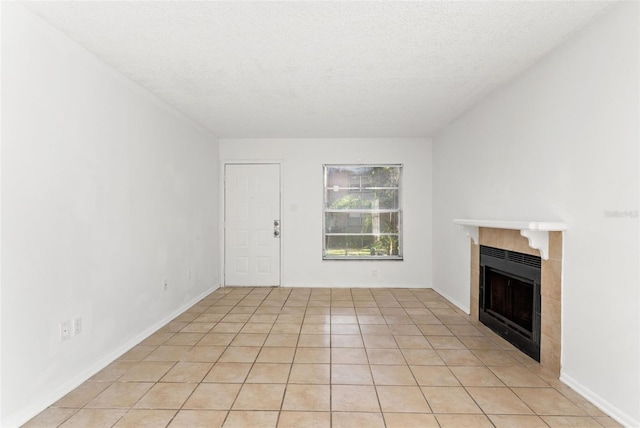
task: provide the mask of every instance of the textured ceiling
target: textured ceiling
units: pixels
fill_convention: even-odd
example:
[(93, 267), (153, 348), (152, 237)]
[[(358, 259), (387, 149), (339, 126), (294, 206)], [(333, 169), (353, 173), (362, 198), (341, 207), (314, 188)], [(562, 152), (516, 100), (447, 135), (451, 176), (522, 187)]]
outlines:
[(533, 2), (503, 1), (473, 2), (200, 2), (180, 1), (158, 2), (107, 1), (103, 2), (27, 2), (25, 6), (124, 74), (219, 137), (429, 137), (498, 86), (517, 75), (606, 9), (611, 3), (569, 1)]

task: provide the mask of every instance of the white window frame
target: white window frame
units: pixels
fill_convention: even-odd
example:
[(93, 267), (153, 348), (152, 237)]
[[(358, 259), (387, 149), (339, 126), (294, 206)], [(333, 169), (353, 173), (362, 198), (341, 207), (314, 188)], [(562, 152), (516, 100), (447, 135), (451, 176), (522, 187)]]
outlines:
[[(323, 211), (322, 215), (323, 231), (322, 240), (323, 244), (322, 255), (323, 260), (357, 260), (394, 261), (403, 260), (403, 243), (402, 234), (403, 226), (402, 203), (402, 190), (403, 164), (323, 164)], [(347, 232), (349, 233), (330, 232), (327, 223), (327, 213), (334, 212), (354, 214), (357, 218), (361, 214), (370, 214), (397, 213), (397, 233), (363, 233)], [(397, 254), (381, 254), (372, 250), (370, 254), (362, 255), (347, 255), (329, 254), (327, 247), (327, 236), (383, 236), (396, 236), (398, 249)], [(397, 168), (399, 176), (397, 187), (377, 187), (373, 186), (365, 187), (361, 184), (357, 187), (351, 187), (351, 181), (353, 177), (349, 177), (349, 186), (333, 186), (328, 183), (328, 172), (330, 168), (338, 168), (343, 169), (372, 168), (376, 167)], [(329, 191), (351, 190), (356, 191), (361, 191), (390, 190), (397, 190), (398, 208), (346, 208), (336, 209), (328, 208), (327, 195)]]

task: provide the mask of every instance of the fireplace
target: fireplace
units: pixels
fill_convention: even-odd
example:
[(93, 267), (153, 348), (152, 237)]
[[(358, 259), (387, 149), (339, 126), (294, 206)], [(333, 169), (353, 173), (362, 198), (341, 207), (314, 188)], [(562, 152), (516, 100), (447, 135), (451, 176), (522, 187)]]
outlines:
[(480, 249), (479, 308), (478, 316), (480, 321), (512, 344), (537, 361), (540, 361), (541, 325), (541, 258), (533, 255), (481, 245)]

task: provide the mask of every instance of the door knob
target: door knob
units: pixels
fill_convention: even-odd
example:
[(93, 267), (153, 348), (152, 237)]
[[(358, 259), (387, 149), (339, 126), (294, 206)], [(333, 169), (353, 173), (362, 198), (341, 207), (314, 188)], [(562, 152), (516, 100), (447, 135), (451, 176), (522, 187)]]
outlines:
[(279, 238), (280, 236), (280, 220), (275, 219), (273, 223), (274, 224), (274, 228), (273, 233), (274, 238)]

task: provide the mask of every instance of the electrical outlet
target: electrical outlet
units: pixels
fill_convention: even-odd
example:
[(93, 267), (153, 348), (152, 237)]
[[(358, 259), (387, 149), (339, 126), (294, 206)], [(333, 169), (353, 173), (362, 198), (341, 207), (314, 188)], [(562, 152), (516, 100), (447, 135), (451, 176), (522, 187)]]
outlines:
[(74, 336), (80, 334), (82, 331), (82, 318), (80, 317), (73, 319), (73, 334)]
[(65, 322), (61, 322), (59, 326), (60, 330), (60, 342), (62, 342), (66, 341), (70, 339), (70, 325), (69, 321), (63, 321)]
[(163, 282), (163, 289), (165, 293), (168, 289), (168, 284), (166, 278)]
[(376, 277), (377, 275), (377, 271), (378, 270), (374, 269), (372, 271), (372, 276)]

